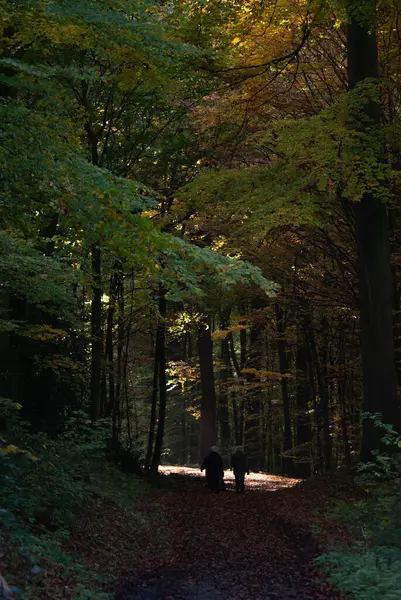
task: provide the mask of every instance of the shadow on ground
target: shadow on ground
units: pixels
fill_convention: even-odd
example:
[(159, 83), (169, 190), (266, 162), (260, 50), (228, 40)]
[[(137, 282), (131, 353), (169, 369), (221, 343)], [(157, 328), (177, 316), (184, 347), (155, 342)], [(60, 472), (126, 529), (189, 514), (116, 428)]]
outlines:
[[(279, 508), (281, 491), (295, 486), (299, 481), (255, 472), (247, 480), (247, 490), (245, 494), (235, 493), (232, 473), (226, 475), (227, 491), (217, 494), (209, 492), (204, 486), (203, 478), (199, 470), (183, 467), (162, 467), (163, 475), (173, 475), (177, 483), (174, 490), (164, 493), (158, 500), (171, 529), (171, 535), (163, 556), (158, 558), (159, 568), (154, 571), (144, 572), (133, 581), (125, 583), (116, 595), (117, 600), (334, 600), (342, 597), (318, 578), (312, 561), (319, 550), (304, 524), (292, 520), (292, 514), (285, 518)], [(142, 509), (149, 511), (149, 503)]]

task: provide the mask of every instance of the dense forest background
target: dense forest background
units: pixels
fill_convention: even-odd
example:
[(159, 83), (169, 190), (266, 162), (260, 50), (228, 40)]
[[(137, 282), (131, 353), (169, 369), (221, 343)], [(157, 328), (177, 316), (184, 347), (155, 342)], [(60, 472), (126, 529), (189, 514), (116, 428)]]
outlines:
[(361, 428), (361, 415), (381, 413), (383, 422), (398, 427), (400, 419), (397, 390), (401, 375), (400, 347), (399, 120), (400, 7), (397, 2), (344, 3), (277, 0), (273, 2), (193, 1), (1, 1), (1, 122), (0, 395), (4, 414), (19, 410), (20, 418), (51, 437), (62, 433), (71, 414), (83, 411), (94, 421), (105, 419), (111, 423), (110, 450), (157, 471), (160, 461), (194, 465), (216, 440), (226, 458), (235, 445), (245, 445), (252, 469), (306, 476), (351, 464), (380, 446), (380, 437), (369, 418)]
[[(104, 600), (116, 597), (117, 583), (177, 568), (170, 584), (188, 585), (186, 569), (200, 590), (211, 565), (218, 565), (214, 598), (285, 597), (340, 599), (307, 565), (335, 542), (334, 551), (319, 560), (332, 582), (357, 600), (395, 600), (401, 587), (400, 403), (401, 367), (401, 0), (0, 0), (0, 599), (11, 599), (6, 580), (13, 583), (18, 600)], [(244, 446), (250, 465), (249, 494), (209, 495), (195, 478), (201, 459), (217, 442), (227, 469), (233, 447)], [(118, 598), (144, 598), (144, 589), (123, 593)], [(161, 597), (196, 597), (177, 594), (172, 586)]]

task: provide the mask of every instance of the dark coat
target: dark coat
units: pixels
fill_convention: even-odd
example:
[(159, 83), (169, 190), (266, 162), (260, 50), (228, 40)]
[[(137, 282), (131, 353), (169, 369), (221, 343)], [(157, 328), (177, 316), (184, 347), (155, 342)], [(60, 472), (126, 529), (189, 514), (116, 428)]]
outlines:
[(243, 476), (247, 473), (249, 476), (249, 470), (247, 458), (244, 453), (240, 451), (236, 451), (231, 458), (231, 466), (233, 469), (235, 475)]
[(211, 451), (204, 459), (201, 466), (201, 471), (206, 470), (206, 475), (208, 478), (211, 477), (213, 478), (224, 477), (224, 471), (222, 459), (220, 455), (216, 452)]

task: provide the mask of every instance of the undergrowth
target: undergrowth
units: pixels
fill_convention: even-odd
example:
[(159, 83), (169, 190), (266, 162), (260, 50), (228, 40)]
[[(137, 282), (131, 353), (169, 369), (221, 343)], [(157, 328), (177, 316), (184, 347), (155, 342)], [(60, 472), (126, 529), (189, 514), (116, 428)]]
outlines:
[(93, 424), (83, 412), (72, 413), (64, 432), (56, 439), (50, 439), (44, 434), (33, 434), (18, 416), (18, 406), (8, 400), (0, 399), (1, 430), (0, 455), (0, 484), (1, 488), (0, 513), (0, 573), (6, 580), (19, 600), (36, 600), (66, 598), (73, 600), (105, 600), (112, 597), (103, 590), (109, 589), (114, 575), (88, 568), (81, 557), (72, 555), (65, 550), (82, 515), (89, 515), (99, 504), (118, 506), (141, 531), (146, 530), (146, 518), (134, 512), (135, 503), (150, 491), (150, 484), (142, 478), (123, 473), (105, 459), (106, 442), (109, 437), (108, 423), (103, 421)]
[(318, 559), (318, 563), (327, 573), (332, 583), (344, 592), (351, 593), (355, 600), (399, 600), (401, 587), (401, 458), (400, 454), (401, 438), (390, 426), (381, 423), (379, 415), (366, 415), (374, 421), (376, 426), (382, 428), (384, 433), (383, 445), (388, 451), (376, 451), (372, 462), (361, 465), (356, 481), (366, 491), (366, 499), (348, 504), (337, 504), (332, 510), (332, 519), (343, 521), (351, 531), (355, 543), (352, 548), (344, 548), (329, 552)]

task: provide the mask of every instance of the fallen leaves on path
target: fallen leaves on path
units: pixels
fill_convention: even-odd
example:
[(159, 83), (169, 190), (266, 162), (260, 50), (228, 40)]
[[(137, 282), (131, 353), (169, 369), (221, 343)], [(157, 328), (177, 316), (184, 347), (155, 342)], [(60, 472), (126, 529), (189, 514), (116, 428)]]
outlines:
[[(347, 501), (360, 497), (365, 492), (352, 484), (348, 477), (335, 476), (317, 477), (300, 485), (298, 480), (254, 472), (246, 481), (247, 491), (243, 494), (236, 494), (232, 472), (226, 474), (227, 491), (215, 495), (205, 488), (203, 475), (199, 469), (180, 467), (161, 467), (161, 482), (169, 482), (154, 488), (139, 504), (133, 498), (132, 509), (126, 510), (109, 500), (95, 498), (78, 521), (72, 537), (64, 546), (64, 551), (74, 556), (84, 565), (85, 583), (94, 591), (102, 588), (111, 593), (118, 592), (115, 600), (338, 600), (342, 597), (329, 586), (314, 567), (314, 558), (325, 550), (329, 542), (340, 541), (343, 545), (353, 543), (346, 530), (328, 519), (327, 515), (333, 499)], [(71, 600), (76, 597), (76, 585), (83, 582), (82, 573), (70, 573), (55, 558), (42, 561), (39, 574), (30, 574), (30, 598), (44, 600)], [(13, 562), (12, 574), (16, 583), (19, 575), (30, 566), (24, 564), (19, 567)]]
[[(252, 474), (247, 480), (247, 493), (239, 494), (234, 491), (232, 474), (227, 474), (228, 491), (216, 494), (206, 489), (199, 470), (181, 467), (163, 467), (162, 474), (177, 476), (177, 489), (158, 498), (157, 503), (162, 500), (163, 510), (170, 528), (170, 541), (160, 554), (154, 557), (154, 567), (144, 571), (122, 588), (118, 600), (164, 600), (168, 598), (176, 600), (291, 600), (335, 600), (342, 597), (319, 577), (312, 560), (320, 551), (317, 541), (309, 531), (316, 518), (312, 510), (328, 503), (325, 487), (310, 494), (307, 487), (296, 487), (296, 480), (258, 473)], [(148, 512), (155, 501), (150, 498), (150, 503), (138, 508)], [(322, 522), (322, 529), (328, 525)]]

